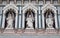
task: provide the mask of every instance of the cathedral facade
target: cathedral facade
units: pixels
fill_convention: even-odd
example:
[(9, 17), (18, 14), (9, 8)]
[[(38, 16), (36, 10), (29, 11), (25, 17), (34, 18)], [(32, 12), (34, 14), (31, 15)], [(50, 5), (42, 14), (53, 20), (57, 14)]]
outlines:
[(18, 34), (23, 33), (21, 34), (26, 33), (30, 33), (28, 34), (32, 33), (31, 34), (33, 33), (34, 34), (38, 33), (36, 34), (60, 34), (60, 0), (0, 0), (0, 33), (11, 33), (12, 35), (12, 33), (16, 34), (14, 33)]

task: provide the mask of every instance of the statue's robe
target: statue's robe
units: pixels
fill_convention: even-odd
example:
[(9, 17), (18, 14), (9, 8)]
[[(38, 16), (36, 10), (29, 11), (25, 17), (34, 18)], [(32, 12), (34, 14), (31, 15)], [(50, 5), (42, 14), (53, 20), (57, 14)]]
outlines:
[(33, 28), (33, 18), (29, 17), (25, 20), (27, 21), (27, 26), (28, 24), (27, 28)]
[(12, 16), (8, 16), (7, 21), (7, 27), (5, 28), (9, 29), (13, 29), (13, 20)]
[(46, 18), (46, 23), (48, 27), (49, 28), (53, 28), (53, 18)]

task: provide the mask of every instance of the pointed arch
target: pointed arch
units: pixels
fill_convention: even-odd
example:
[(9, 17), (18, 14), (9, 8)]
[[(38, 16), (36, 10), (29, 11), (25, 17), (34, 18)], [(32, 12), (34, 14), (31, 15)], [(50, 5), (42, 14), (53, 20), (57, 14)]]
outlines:
[(45, 28), (45, 24), (44, 21), (45, 23), (44, 18), (45, 20), (44, 16), (45, 12), (49, 9), (53, 12), (55, 16), (54, 15), (55, 21), (55, 28), (58, 29), (57, 19), (57, 15), (55, 14), (57, 14), (57, 10), (55, 6), (49, 3), (42, 6), (44, 7), (41, 8), (42, 12), (42, 23), (43, 27), (41, 28)]
[(3, 9), (3, 17), (2, 28), (4, 28), (5, 22), (5, 18), (6, 18), (5, 14), (9, 11), (14, 11), (15, 15), (16, 13), (15, 20), (15, 27), (17, 30), (17, 25), (18, 13), (18, 7), (14, 4), (10, 4), (6, 5)]
[(25, 19), (24, 21), (25, 17), (24, 14), (25, 14), (27, 10), (31, 9), (35, 14), (35, 28), (37, 28), (37, 9), (38, 11), (37, 7), (36, 7), (32, 4), (30, 3), (26, 5), (22, 8), (23, 13), (22, 11), (23, 15), (23, 19), (22, 23), (23, 27), (22, 28), (26, 27), (25, 26), (24, 24), (25, 22), (24, 23)]

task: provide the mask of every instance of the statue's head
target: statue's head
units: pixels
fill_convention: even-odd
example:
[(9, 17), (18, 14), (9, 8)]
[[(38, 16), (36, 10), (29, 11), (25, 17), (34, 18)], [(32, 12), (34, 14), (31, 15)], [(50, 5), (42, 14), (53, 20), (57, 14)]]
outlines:
[(47, 16), (50, 18), (52, 18), (52, 14), (51, 14)]
[(9, 16), (11, 16), (10, 12), (8, 15)]

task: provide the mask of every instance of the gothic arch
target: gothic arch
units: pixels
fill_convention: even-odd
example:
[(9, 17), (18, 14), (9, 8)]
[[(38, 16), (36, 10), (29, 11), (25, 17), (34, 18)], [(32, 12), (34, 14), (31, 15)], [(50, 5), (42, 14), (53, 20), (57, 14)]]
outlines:
[[(49, 29), (55, 29), (55, 20), (54, 15), (55, 17), (54, 13), (55, 12), (49, 9), (47, 9), (44, 14), (44, 16), (45, 20), (44, 18), (45, 23), (44, 21), (45, 27), (47, 30), (49, 27), (47, 23), (48, 18), (49, 20), (49, 14), (50, 16), (50, 20), (51, 18), (53, 22), (51, 23), (52, 25), (52, 28)], [(52, 24), (52, 23), (53, 23), (54, 24)]]
[(17, 30), (17, 24), (18, 12), (18, 7), (16, 5), (12, 4), (10, 4), (6, 5), (3, 9), (3, 17), (2, 28), (4, 28), (5, 20), (6, 16), (4, 15), (10, 10), (14, 11), (15, 15), (16, 13), (15, 20), (15, 27)]
[(12, 4), (10, 4), (6, 5), (3, 9), (3, 13), (7, 13), (5, 12), (9, 10), (7, 9), (14, 9), (15, 13), (18, 13), (18, 7), (16, 5)]
[(47, 12), (45, 11), (49, 9), (54, 13), (55, 17), (54, 15), (55, 21), (55, 28), (58, 29), (57, 19), (57, 15), (55, 14), (57, 14), (57, 10), (56, 7), (49, 3), (47, 4), (46, 4), (41, 8), (42, 12), (42, 23), (43, 27), (42, 27), (44, 30), (45, 26), (44, 21), (45, 23), (44, 18), (45, 20), (44, 15), (44, 13)]
[(38, 11), (37, 7), (36, 7), (32, 4), (30, 3), (28, 4), (22, 8), (23, 13), (22, 11), (23, 15), (23, 19), (22, 23), (23, 27), (21, 28), (24, 28), (26, 26), (24, 25), (25, 21), (24, 23), (25, 19), (24, 21), (25, 17), (24, 15), (28, 9), (32, 9), (30, 10), (34, 11), (35, 15), (35, 28), (37, 28), (37, 9)]

